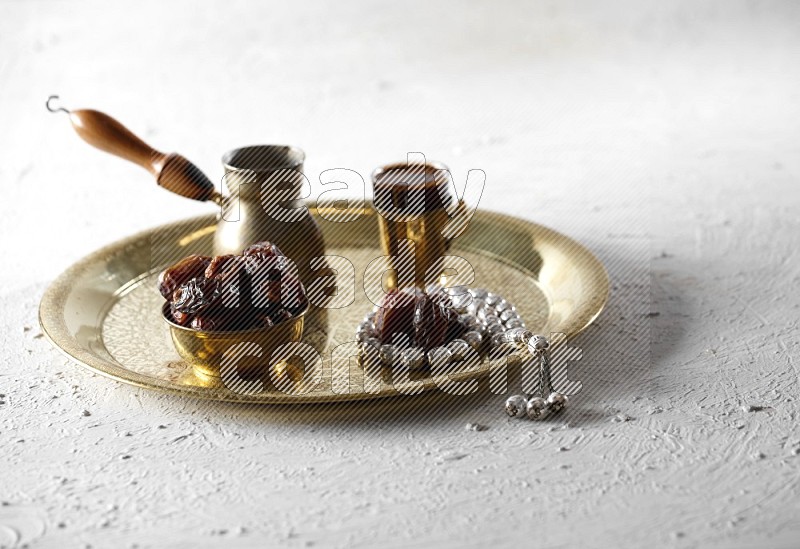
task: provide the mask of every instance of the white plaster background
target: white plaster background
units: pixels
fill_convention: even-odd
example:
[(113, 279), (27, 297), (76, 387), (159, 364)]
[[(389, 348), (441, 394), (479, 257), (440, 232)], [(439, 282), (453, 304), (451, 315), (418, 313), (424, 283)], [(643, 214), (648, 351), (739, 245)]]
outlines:
[[(4, 259), (0, 277), (0, 402), (0, 546), (18, 547), (487, 547), (796, 547), (800, 545), (798, 386), (800, 103), (800, 7), (791, 2), (582, 2), (212, 3), (0, 1), (0, 232)], [(610, 305), (597, 324), (574, 342), (585, 350), (574, 371), (585, 387), (565, 416), (543, 424), (507, 420), (501, 412), (502, 397), (485, 395), (444, 408), (426, 401), (400, 415), (388, 404), (322, 411), (247, 410), (163, 396), (95, 377), (61, 357), (39, 334), (35, 311), (46, 284), (74, 261), (106, 243), (153, 225), (210, 210), (159, 190), (142, 170), (90, 149), (72, 134), (65, 118), (46, 113), (43, 100), (55, 92), (68, 107), (93, 107), (113, 114), (157, 147), (181, 152), (216, 177), (222, 151), (249, 142), (288, 142), (305, 148), (310, 179), (327, 167), (348, 167), (366, 175), (374, 166), (418, 150), (447, 163), (460, 178), (471, 168), (483, 168), (489, 176), (481, 207), (509, 212), (553, 227), (585, 243), (607, 264), (614, 284)], [(484, 423), (487, 431), (465, 431), (466, 422)], [(741, 409), (750, 404), (768, 407), (757, 413)]]

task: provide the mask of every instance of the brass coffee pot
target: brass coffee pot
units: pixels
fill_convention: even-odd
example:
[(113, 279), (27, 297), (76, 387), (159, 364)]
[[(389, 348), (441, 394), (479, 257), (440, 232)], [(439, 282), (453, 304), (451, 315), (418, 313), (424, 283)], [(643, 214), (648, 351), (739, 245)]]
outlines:
[(229, 191), (227, 196), (219, 193), (209, 178), (185, 157), (175, 153), (164, 153), (152, 148), (111, 116), (95, 110), (69, 110), (51, 105), (59, 96), (49, 96), (46, 105), (51, 112), (63, 112), (67, 114), (77, 135), (94, 147), (139, 165), (151, 173), (159, 185), (172, 192), (194, 200), (214, 202), (220, 206), (214, 244), (214, 254), (238, 254), (249, 245), (266, 239), (276, 244), (297, 266), (300, 279), (307, 285), (315, 277), (311, 267), (313, 258), (325, 256), (325, 246), (320, 228), (300, 200), (302, 190), (304, 153), (298, 148), (281, 145), (260, 145), (235, 149), (223, 154), (224, 179)]

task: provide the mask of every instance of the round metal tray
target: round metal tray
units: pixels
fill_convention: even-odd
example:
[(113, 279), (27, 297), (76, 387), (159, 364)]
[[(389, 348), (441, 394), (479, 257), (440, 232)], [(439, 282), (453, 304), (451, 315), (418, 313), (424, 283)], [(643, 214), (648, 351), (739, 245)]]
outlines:
[[(69, 268), (48, 287), (40, 305), (40, 322), (45, 336), (68, 356), (89, 369), (116, 380), (155, 390), (217, 400), (278, 404), (347, 401), (402, 395), (418, 392), (381, 375), (379, 380), (367, 378), (346, 344), (355, 341), (355, 328), (372, 305), (364, 293), (363, 274), (370, 261), (382, 255), (378, 238), (376, 213), (370, 206), (358, 211), (355, 219), (346, 223), (329, 222), (311, 209), (323, 231), (328, 254), (345, 257), (356, 267), (355, 302), (340, 309), (319, 309), (307, 319), (304, 340), (320, 350), (322, 358), (314, 368), (313, 383), (302, 383), (285, 393), (265, 384), (248, 386), (247, 390), (232, 390), (223, 382), (200, 377), (177, 355), (160, 314), (163, 300), (154, 284), (160, 269), (192, 253), (210, 254), (217, 219), (211, 214), (151, 229), (98, 250)], [(489, 288), (514, 303), (530, 330), (547, 335), (556, 332), (571, 336), (588, 326), (602, 310), (608, 295), (608, 277), (601, 263), (587, 249), (565, 236), (541, 226), (501, 214), (477, 211), (466, 232), (454, 240), (450, 253), (464, 258), (475, 268), (474, 286)], [(485, 377), (497, 365), (487, 359), (463, 371), (413, 380), (423, 390), (435, 390), (452, 383)]]

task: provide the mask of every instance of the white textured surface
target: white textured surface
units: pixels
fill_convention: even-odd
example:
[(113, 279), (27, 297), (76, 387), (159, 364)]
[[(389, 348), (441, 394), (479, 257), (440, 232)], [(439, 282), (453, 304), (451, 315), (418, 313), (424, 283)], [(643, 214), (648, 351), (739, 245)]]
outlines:
[[(0, 179), (2, 187), (0, 299), (3, 352), (0, 362), (0, 546), (60, 547), (383, 546), (797, 547), (800, 543), (800, 431), (797, 427), (800, 197), (800, 12), (796, 4), (771, 2), (649, 3), (340, 3), (305, 5), (246, 3), (79, 3), (34, 1), (0, 3)], [(90, 149), (72, 134), (65, 119), (46, 113), (43, 101), (58, 92), (67, 106), (99, 108), (118, 117), (158, 148), (179, 150), (215, 177), (223, 150), (250, 142), (289, 142), (306, 149), (311, 180), (324, 168), (347, 167), (360, 172), (418, 150), (449, 164), (460, 178), (471, 168), (484, 168), (489, 181), (480, 207), (503, 210), (552, 226), (586, 243), (606, 262), (615, 285), (610, 304), (596, 326), (574, 342), (585, 354), (573, 371), (585, 388), (562, 419), (540, 424), (507, 420), (500, 412), (501, 397), (482, 395), (443, 410), (422, 402), (417, 413), (397, 418), (388, 406), (364, 406), (331, 414), (244, 409), (183, 400), (114, 383), (76, 368), (39, 337), (35, 311), (43, 289), (62, 269), (99, 246), (162, 221), (208, 211), (157, 189), (142, 171)], [(487, 431), (466, 431), (466, 422), (486, 423)], [(767, 407), (758, 413), (742, 410), (750, 404)]]

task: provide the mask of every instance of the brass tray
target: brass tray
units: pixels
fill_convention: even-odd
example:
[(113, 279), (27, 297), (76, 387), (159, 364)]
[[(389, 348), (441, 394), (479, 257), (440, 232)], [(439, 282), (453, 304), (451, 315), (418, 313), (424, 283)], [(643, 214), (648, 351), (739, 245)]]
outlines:
[[(56, 347), (85, 367), (115, 380), (155, 390), (215, 400), (277, 404), (346, 401), (404, 395), (412, 392), (384, 377), (368, 380), (355, 359), (331, 354), (331, 350), (355, 339), (355, 327), (372, 306), (363, 290), (363, 274), (370, 261), (382, 255), (378, 239), (376, 212), (369, 206), (353, 211), (355, 219), (346, 223), (330, 222), (311, 209), (323, 231), (329, 255), (343, 256), (354, 264), (356, 277), (355, 300), (350, 306), (338, 309), (322, 309), (308, 319), (304, 339), (318, 349), (324, 349), (308, 384), (301, 383), (288, 394), (264, 384), (245, 390), (231, 390), (222, 382), (199, 377), (177, 355), (160, 314), (162, 298), (155, 288), (155, 279), (162, 268), (191, 253), (210, 254), (216, 223), (215, 215), (208, 215), (154, 228), (100, 249), (69, 268), (52, 283), (41, 300), (39, 315), (44, 334)], [(471, 263), (475, 272), (474, 286), (485, 287), (502, 295), (516, 306), (528, 329), (546, 335), (555, 332), (573, 336), (590, 324), (600, 313), (608, 297), (608, 277), (601, 263), (587, 249), (557, 232), (526, 221), (496, 213), (476, 211), (466, 232), (454, 241), (450, 254), (461, 256)], [(441, 388), (449, 382), (484, 378), (496, 364), (486, 358), (478, 365), (443, 378), (429, 375), (416, 382), (425, 390)]]

